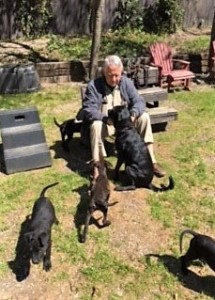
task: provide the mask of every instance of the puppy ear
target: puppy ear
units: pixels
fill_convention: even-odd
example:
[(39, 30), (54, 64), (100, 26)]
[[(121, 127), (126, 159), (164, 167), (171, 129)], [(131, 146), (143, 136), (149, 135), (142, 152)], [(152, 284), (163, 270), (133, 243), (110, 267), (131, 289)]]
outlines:
[(39, 236), (38, 239), (40, 247), (45, 247), (43, 246), (47, 245), (48, 239), (48, 234), (46, 232), (42, 232)]
[(34, 236), (33, 232), (27, 232), (29, 233), (25, 233), (24, 236), (25, 240), (27, 244), (31, 244), (32, 240), (33, 242)]
[(123, 120), (123, 113), (121, 112), (118, 113), (118, 118), (117, 119), (119, 122)]

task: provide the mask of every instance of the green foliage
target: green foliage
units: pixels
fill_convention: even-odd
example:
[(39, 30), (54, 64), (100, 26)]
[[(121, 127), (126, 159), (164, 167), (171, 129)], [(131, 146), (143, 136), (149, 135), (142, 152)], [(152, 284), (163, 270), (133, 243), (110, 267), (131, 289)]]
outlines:
[(51, 0), (36, 0), (38, 1), (30, 0), (18, 0), (16, 3), (16, 17), (15, 21), (17, 29), (21, 31), (26, 37), (35, 37), (39, 36), (48, 32), (49, 25), (53, 17), (51, 11)]
[(144, 28), (147, 32), (151, 32), (157, 34), (161, 34), (166, 33), (170, 34), (176, 32), (177, 27), (180, 27), (182, 22), (182, 11), (179, 0), (158, 0), (154, 6), (151, 6), (147, 9), (145, 9), (144, 14)]
[[(173, 36), (173, 37), (162, 34), (163, 35), (157, 35), (143, 31), (139, 31), (135, 29), (124, 28), (112, 32), (108, 32), (102, 35), (99, 57), (102, 59), (109, 54), (116, 54), (122, 57), (134, 57), (148, 55), (147, 50), (149, 45), (157, 41), (166, 41), (170, 43), (172, 47), (174, 47), (177, 53), (197, 54), (202, 53), (207, 53), (209, 48), (210, 39), (210, 35), (192, 37), (194, 38), (185, 40)], [(90, 57), (91, 36), (69, 37), (65, 37), (53, 35), (50, 35), (48, 45), (46, 49), (49, 56), (53, 57), (54, 60), (64, 60), (89, 59)]]
[(116, 18), (115, 18), (112, 26), (112, 30), (117, 30), (121, 28), (140, 29), (142, 29), (143, 23), (143, 10), (140, 6), (139, 4), (139, 0), (126, 0), (128, 1), (119, 0), (118, 2), (118, 6), (116, 10), (117, 14)]
[(69, 59), (79, 59), (87, 57), (89, 58), (90, 53), (89, 51), (91, 44), (91, 37), (87, 36), (82, 36), (79, 38), (63, 37), (52, 35), (51, 34), (50, 39), (48, 45), (48, 49), (49, 53), (52, 53), (53, 51), (57, 51), (63, 56)]
[(197, 54), (202, 53), (208, 53), (209, 49), (210, 41), (210, 35), (206, 35), (208, 36), (199, 36), (199, 37), (195, 39), (189, 40), (183, 42), (179, 41), (181, 40), (175, 41), (178, 51), (178, 52), (183, 53)]
[(155, 4), (151, 5), (147, 8), (141, 7), (138, 0), (130, 0), (124, 1), (120, 0), (118, 3), (118, 7), (117, 10), (118, 14), (114, 21), (112, 28), (114, 31), (123, 28), (127, 28), (139, 30), (144, 30), (147, 32), (158, 34), (168, 33), (168, 34), (176, 32), (177, 27), (181, 26), (182, 20), (182, 11), (180, 2), (177, 0), (158, 0)]
[[(108, 32), (102, 35), (100, 50), (100, 59), (104, 58), (107, 54), (116, 54), (122, 57), (134, 57), (143, 54), (144, 48), (146, 48), (152, 43), (159, 40), (162, 40), (162, 37), (161, 37), (136, 30), (132, 30), (127, 28), (128, 29), (121, 29), (114, 32)], [(89, 50), (92, 42), (91, 37), (87, 36), (73, 37), (65, 37), (50, 35), (50, 36), (47, 48), (49, 55), (53, 56), (56, 55), (59, 59), (63, 60), (90, 59), (90, 52)]]

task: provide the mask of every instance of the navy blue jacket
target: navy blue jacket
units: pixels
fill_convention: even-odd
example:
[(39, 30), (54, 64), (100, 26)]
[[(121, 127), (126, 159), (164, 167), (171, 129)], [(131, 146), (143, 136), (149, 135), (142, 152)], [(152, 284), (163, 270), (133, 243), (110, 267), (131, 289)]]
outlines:
[[(84, 99), (82, 104), (84, 112), (84, 120), (91, 122), (95, 120), (101, 120), (105, 122), (107, 120), (107, 116), (103, 113), (101, 111), (102, 104), (104, 100), (105, 94), (105, 80), (104, 75), (89, 82), (86, 90)], [(119, 89), (121, 94), (122, 99), (126, 102), (129, 110), (131, 114), (135, 113), (138, 118), (144, 111), (146, 106), (144, 99), (140, 96), (133, 83), (131, 79), (130, 79), (124, 75), (122, 75), (119, 85)]]

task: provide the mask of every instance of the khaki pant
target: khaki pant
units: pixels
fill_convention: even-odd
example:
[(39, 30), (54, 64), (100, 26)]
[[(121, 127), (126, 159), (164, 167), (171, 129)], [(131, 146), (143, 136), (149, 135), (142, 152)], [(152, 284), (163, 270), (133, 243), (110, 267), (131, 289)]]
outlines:
[[(104, 145), (104, 139), (109, 136), (114, 135), (115, 131), (114, 127), (109, 125), (104, 124), (102, 121), (97, 120), (92, 123), (90, 127), (91, 149), (93, 161), (99, 161), (101, 156), (102, 157), (106, 157), (107, 156), (106, 151)], [(144, 142), (152, 144), (154, 142), (151, 125), (149, 114), (145, 112), (137, 119), (136, 126), (137, 130)]]

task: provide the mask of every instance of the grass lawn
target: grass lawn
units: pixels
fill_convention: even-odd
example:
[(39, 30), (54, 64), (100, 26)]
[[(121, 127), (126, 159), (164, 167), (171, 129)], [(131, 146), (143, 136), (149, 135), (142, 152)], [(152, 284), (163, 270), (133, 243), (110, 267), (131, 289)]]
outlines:
[[(206, 266), (194, 264), (190, 267), (191, 273), (186, 277), (181, 275), (179, 259), (179, 236), (181, 231), (187, 227), (215, 237), (215, 122), (215, 97), (214, 86), (195, 86), (192, 92), (177, 92), (169, 95), (169, 99), (162, 105), (174, 107), (179, 111), (178, 120), (169, 124), (166, 132), (155, 133), (155, 149), (158, 160), (175, 179), (176, 185), (175, 190), (162, 193), (154, 193), (144, 189), (127, 192), (111, 192), (111, 202), (118, 200), (118, 204), (109, 208), (109, 217), (112, 222), (109, 228), (99, 229), (94, 225), (90, 226), (88, 239), (85, 244), (80, 244), (77, 239), (76, 219), (82, 217), (87, 203), (90, 167), (84, 163), (89, 159), (89, 152), (79, 144), (79, 134), (76, 134), (70, 146), (70, 153), (66, 153), (61, 149), (59, 129), (53, 123), (54, 115), (60, 123), (67, 118), (74, 117), (80, 106), (80, 87), (74, 84), (45, 86), (40, 92), (24, 95), (10, 95), (0, 96), (1, 109), (12, 109), (31, 106), (36, 106), (39, 112), (41, 121), (52, 156), (52, 167), (7, 175), (1, 170), (0, 175), (0, 281), (1, 299), (33, 299), (37, 300), (52, 299), (78, 299), (83, 300), (98, 299), (106, 300), (149, 299), (161, 300), (174, 299), (215, 299), (214, 287), (215, 281), (213, 272)], [(43, 187), (55, 181), (59, 181), (58, 185), (47, 191), (47, 196), (53, 201), (60, 224), (53, 227), (52, 268), (50, 272), (43, 271), (41, 265), (31, 265), (29, 277), (21, 281), (18, 277), (24, 266), (22, 252), (26, 216), (31, 213), (33, 203), (39, 195)], [(189, 237), (185, 237), (183, 248), (186, 252)], [(114, 167), (115, 157), (111, 155), (108, 159)], [(158, 183), (166, 182), (167, 178), (154, 180)], [(101, 218), (99, 212), (94, 217)]]

